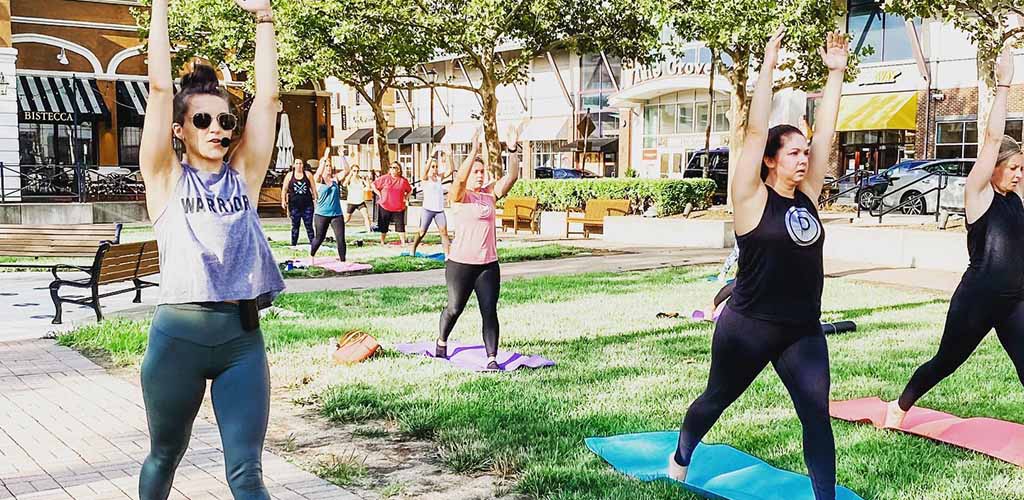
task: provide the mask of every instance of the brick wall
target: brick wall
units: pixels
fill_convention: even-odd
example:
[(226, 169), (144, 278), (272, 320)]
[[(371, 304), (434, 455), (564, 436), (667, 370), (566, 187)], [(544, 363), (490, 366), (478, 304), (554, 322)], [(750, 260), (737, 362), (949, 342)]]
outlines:
[[(918, 158), (932, 155), (934, 148), (936, 122), (943, 117), (969, 115), (978, 115), (978, 87), (960, 88), (944, 89), (939, 91), (945, 96), (944, 100), (937, 102), (933, 100), (931, 112), (932, 119), (930, 126), (926, 131), (925, 111), (926, 107), (924, 92), (920, 93), (917, 119), (918, 127), (915, 144)], [(1024, 85), (1015, 85), (1011, 89), (1008, 105), (1008, 113), (1015, 114), (1024, 113)], [(924, 150), (925, 133), (928, 133), (928, 152)]]

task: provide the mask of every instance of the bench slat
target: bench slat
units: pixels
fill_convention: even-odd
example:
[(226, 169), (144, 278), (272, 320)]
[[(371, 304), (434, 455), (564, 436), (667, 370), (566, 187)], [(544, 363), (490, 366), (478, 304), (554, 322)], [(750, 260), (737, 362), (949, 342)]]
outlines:
[(116, 224), (66, 224), (32, 225), (28, 226), (19, 224), (0, 224), (0, 231), (7, 230), (14, 230), (26, 228), (37, 229), (50, 229), (73, 230), (80, 229), (99, 230), (116, 231)]
[(108, 235), (76, 235), (54, 234), (45, 234), (8, 235), (0, 234), (0, 242), (6, 242), (10, 243), (21, 242), (32, 242), (36, 243), (50, 241), (75, 241), (90, 242), (98, 246), (99, 242), (104, 241), (110, 241), (113, 239)]

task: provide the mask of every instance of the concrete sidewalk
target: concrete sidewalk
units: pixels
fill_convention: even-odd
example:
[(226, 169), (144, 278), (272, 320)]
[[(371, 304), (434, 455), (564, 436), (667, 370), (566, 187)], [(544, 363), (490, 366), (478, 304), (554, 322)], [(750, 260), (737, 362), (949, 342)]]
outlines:
[[(0, 500), (53, 499), (97, 500), (138, 498), (138, 474), (149, 447), (148, 434), (140, 387), (116, 378), (76, 352), (56, 345), (51, 339), (0, 343)], [(189, 449), (178, 470), (171, 498), (197, 500), (233, 498), (226, 484), (222, 450), (217, 427), (203, 420), (197, 419)], [(317, 499), (358, 499), (355, 495), (305, 472), (270, 453), (265, 452), (263, 464), (264, 478), (273, 498), (282, 500)]]

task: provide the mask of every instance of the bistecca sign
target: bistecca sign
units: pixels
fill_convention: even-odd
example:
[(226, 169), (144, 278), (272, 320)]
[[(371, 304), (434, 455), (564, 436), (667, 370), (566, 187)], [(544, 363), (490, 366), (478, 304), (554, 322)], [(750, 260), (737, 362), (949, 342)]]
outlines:
[(31, 111), (22, 111), (20, 114), (21, 121), (29, 122), (72, 123), (74, 120), (74, 114), (65, 112), (53, 112)]

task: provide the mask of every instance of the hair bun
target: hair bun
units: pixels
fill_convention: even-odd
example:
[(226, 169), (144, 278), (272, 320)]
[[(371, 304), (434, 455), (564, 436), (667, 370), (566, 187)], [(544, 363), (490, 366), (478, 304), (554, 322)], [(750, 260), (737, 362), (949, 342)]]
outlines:
[(219, 88), (219, 81), (215, 69), (211, 66), (198, 63), (194, 65), (192, 72), (184, 76), (181, 81), (181, 87), (183, 91), (191, 89), (208, 92), (213, 91)]

